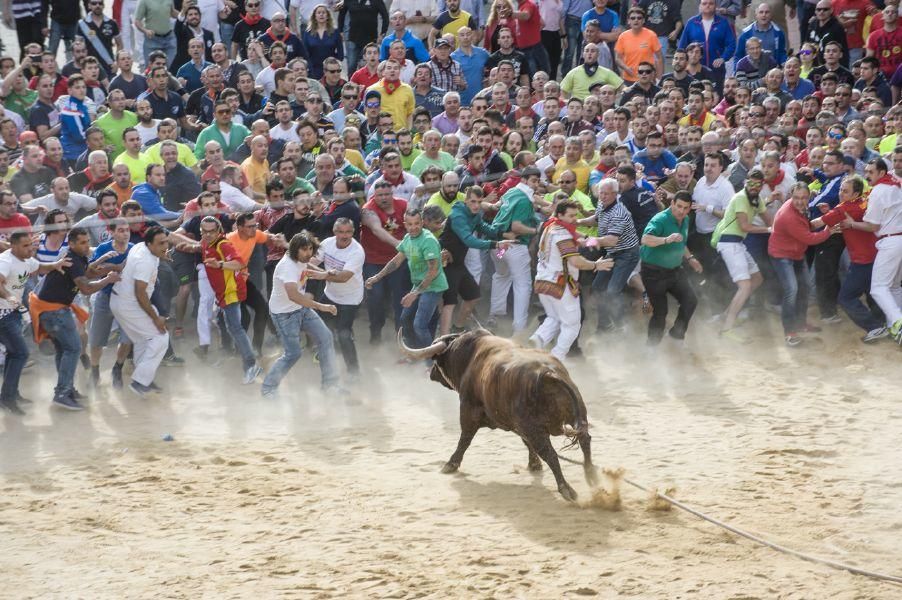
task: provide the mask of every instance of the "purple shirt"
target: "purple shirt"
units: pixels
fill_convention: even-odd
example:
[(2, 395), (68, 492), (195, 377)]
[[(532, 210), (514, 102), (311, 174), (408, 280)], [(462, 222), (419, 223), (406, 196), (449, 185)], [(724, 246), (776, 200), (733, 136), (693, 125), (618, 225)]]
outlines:
[(459, 127), (456, 119), (451, 120), (444, 111), (432, 119), (432, 127), (440, 132), (444, 135), (457, 132)]

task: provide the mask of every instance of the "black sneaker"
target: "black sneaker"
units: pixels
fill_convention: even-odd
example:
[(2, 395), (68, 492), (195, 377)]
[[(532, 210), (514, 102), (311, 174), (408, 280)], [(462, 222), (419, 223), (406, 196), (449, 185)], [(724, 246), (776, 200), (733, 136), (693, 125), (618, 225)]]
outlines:
[(84, 407), (75, 399), (67, 395), (57, 395), (52, 399), (52, 404), (57, 407), (72, 411), (79, 411), (84, 410)]
[(208, 358), (209, 350), (209, 346), (199, 346), (194, 348), (193, 353), (200, 359), (204, 361)]
[(73, 387), (69, 395), (69, 396), (75, 400), (79, 401), (80, 400), (84, 400), (85, 396), (79, 392), (74, 388)]
[(174, 354), (169, 355), (164, 357), (161, 362), (162, 366), (171, 367), (182, 367), (185, 363), (184, 359)]
[(129, 389), (142, 398), (146, 398), (147, 394), (148, 394), (154, 391), (150, 386), (146, 386), (139, 383), (133, 380), (129, 385)]
[(21, 394), (18, 394), (17, 399), (17, 403), (20, 405), (29, 405), (34, 404), (32, 400), (22, 396)]
[(161, 393), (163, 392), (163, 388), (162, 388), (153, 382), (152, 382), (147, 386), (145, 387), (150, 388), (149, 389), (154, 392)]
[(21, 408), (15, 400), (9, 400), (0, 402), (0, 409), (14, 415), (18, 416), (22, 416), (26, 414)]
[(114, 364), (111, 372), (112, 378), (112, 387), (115, 389), (123, 389), (122, 364)]

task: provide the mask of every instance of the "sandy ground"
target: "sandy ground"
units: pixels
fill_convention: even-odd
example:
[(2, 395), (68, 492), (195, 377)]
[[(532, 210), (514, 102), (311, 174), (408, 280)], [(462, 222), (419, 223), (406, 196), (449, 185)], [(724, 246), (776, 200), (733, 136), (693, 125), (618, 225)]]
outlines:
[[(416, 369), (395, 366), (393, 347), (373, 349), (362, 343), (364, 378), (349, 400), (328, 399), (315, 392), (319, 371), (307, 355), (286, 381), (284, 398), (271, 403), (258, 398), (258, 387), (237, 387), (237, 364), (164, 370), (158, 380), (174, 393), (171, 398), (145, 401), (101, 387), (84, 414), (60, 413), (46, 403), (55, 372), (45, 356), (27, 375), (22, 392), (37, 401), (24, 420), (7, 417), (0, 423), (0, 573), (16, 587), (4, 597), (31, 598), (217, 597), (304, 598), (540, 598), (581, 596), (655, 598), (900, 598), (901, 587), (806, 563), (734, 536), (683, 512), (649, 512), (645, 493), (624, 485), (621, 512), (569, 506), (557, 493), (550, 472), (528, 474), (524, 445), (511, 433), (482, 431), (455, 476), (438, 473), (458, 440), (456, 397)], [(664, 345), (655, 355), (623, 337), (587, 344), (587, 360), (573, 363), (573, 371), (588, 404), (597, 465), (625, 468), (627, 476), (646, 485), (677, 488), (676, 497), (702, 510), (797, 549), (876, 570), (902, 574), (901, 516), (902, 474), (897, 446), (902, 433), (898, 386), (900, 351), (888, 342), (864, 348), (847, 322), (794, 350), (772, 345), (779, 326), (771, 315), (770, 329), (749, 347), (719, 346), (710, 327), (697, 322), (688, 351)], [(565, 474), (584, 500), (592, 495), (577, 466), (565, 464)]]

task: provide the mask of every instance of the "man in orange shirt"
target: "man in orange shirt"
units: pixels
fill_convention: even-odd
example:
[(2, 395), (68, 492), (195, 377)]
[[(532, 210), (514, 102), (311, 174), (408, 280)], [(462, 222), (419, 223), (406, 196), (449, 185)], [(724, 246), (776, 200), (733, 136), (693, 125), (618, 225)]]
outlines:
[(639, 63), (644, 62), (654, 64), (658, 81), (663, 74), (664, 61), (662, 48), (655, 33), (644, 26), (646, 18), (645, 10), (637, 6), (629, 9), (628, 14), (629, 29), (620, 34), (614, 47), (616, 63), (620, 69), (623, 79), (629, 82), (635, 82), (638, 78), (637, 72)]
[(246, 295), (241, 304), (241, 315), (242, 327), (246, 329), (250, 319), (248, 307), (254, 311), (253, 335), (252, 344), (258, 355), (262, 355), (262, 347), (269, 318), (268, 304), (260, 290), (249, 275), (247, 270), (256, 245), (273, 241), (274, 235), (261, 231), (257, 227), (256, 219), (252, 213), (246, 213), (238, 216), (235, 222), (235, 231), (229, 233), (225, 236), (240, 258), (245, 267), (240, 275), (245, 281)]

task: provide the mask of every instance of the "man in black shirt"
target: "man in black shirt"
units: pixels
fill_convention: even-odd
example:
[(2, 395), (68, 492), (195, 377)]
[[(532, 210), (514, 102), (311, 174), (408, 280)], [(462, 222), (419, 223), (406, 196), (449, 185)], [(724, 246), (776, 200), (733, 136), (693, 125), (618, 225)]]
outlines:
[(654, 65), (648, 62), (642, 62), (637, 66), (638, 77), (637, 81), (632, 85), (626, 88), (623, 93), (620, 102), (620, 106), (624, 106), (633, 98), (638, 96), (643, 97), (647, 100), (649, 104), (653, 103), (655, 97), (660, 89), (654, 82)]
[(201, 186), (198, 179), (191, 169), (180, 163), (178, 159), (178, 148), (172, 140), (166, 140), (161, 143), (160, 154), (166, 174), (166, 183), (163, 190), (164, 205), (168, 211), (181, 212), (188, 201), (196, 197), (201, 192)]
[(177, 51), (174, 59), (170, 65), (170, 70), (175, 73), (179, 68), (190, 60), (187, 49), (190, 40), (198, 37), (202, 38), (204, 49), (204, 60), (212, 62), (212, 47), (215, 41), (214, 33), (201, 27), (201, 11), (196, 5), (190, 5), (186, 3), (184, 9), (184, 21), (176, 19), (173, 27), (177, 42)]
[(632, 217), (637, 232), (644, 231), (647, 224), (664, 207), (659, 205), (653, 193), (644, 190), (636, 185), (637, 172), (633, 166), (622, 166), (617, 169), (616, 174), (620, 191), (619, 201), (628, 209)]
[(109, 87), (109, 93), (116, 89), (121, 90), (129, 101), (126, 106), (132, 109), (137, 98), (148, 89), (148, 81), (143, 75), (132, 73), (133, 60), (131, 52), (126, 50), (119, 50), (116, 55), (116, 62), (119, 72), (111, 81)]
[(91, 249), (88, 231), (75, 226), (67, 236), (71, 265), (60, 270), (48, 273), (38, 294), (32, 297), (30, 308), (32, 319), (39, 322), (39, 337), (43, 334), (51, 339), (56, 350), (56, 361), (58, 376), (53, 401), (54, 405), (73, 411), (83, 410), (83, 406), (78, 401), (80, 394), (74, 389), (74, 378), (82, 346), (76, 323), (76, 316), (83, 322), (87, 320), (87, 312), (72, 304), (77, 294), (90, 295), (120, 280), (119, 272), (111, 271), (99, 280), (89, 281), (89, 277), (96, 277), (101, 269), (96, 265), (89, 265), (88, 259)]
[(281, 235), (277, 242), (287, 248), (288, 242), (298, 233), (305, 231), (313, 232), (316, 228), (315, 217), (313, 213), (313, 197), (306, 189), (296, 189), (292, 196), (294, 208), (293, 212), (284, 215), (268, 229), (268, 233)]
[(498, 39), (499, 50), (491, 54), (485, 65), (486, 73), (490, 72), (492, 68), (497, 67), (502, 60), (510, 61), (514, 67), (515, 81), (522, 85), (528, 85), (529, 83), (531, 74), (529, 68), (529, 64), (524, 53), (514, 49), (514, 39), (512, 31), (508, 28), (504, 27), (499, 30)]
[(690, 84), (697, 79), (687, 71), (688, 55), (686, 49), (678, 49), (674, 51), (672, 62), (672, 71), (664, 74), (661, 78), (661, 83), (667, 80), (673, 80), (676, 86), (682, 90), (685, 96), (688, 96)]
[(816, 89), (820, 90), (820, 85), (822, 77), (828, 73), (832, 73), (836, 74), (838, 83), (843, 83), (853, 86), (855, 82), (855, 76), (842, 64), (843, 50), (842, 45), (836, 41), (830, 41), (825, 44), (823, 55), (825, 63), (815, 68), (809, 73), (809, 80), (814, 84)]
[(113, 52), (113, 42), (118, 47), (122, 46), (120, 38), (120, 29), (116, 21), (103, 15), (104, 4), (102, 0), (88, 0), (87, 5), (89, 12), (77, 25), (79, 34), (85, 41), (87, 48), (88, 54), (98, 59), (105, 74), (104, 80), (112, 76)]
[(232, 57), (239, 56), (241, 60), (247, 60), (247, 44), (249, 40), (254, 40), (261, 36), (271, 25), (270, 21), (260, 15), (260, 9), (262, 0), (249, 0), (245, 3), (246, 13), (236, 24), (232, 38), (232, 45), (230, 53)]
[(54, 86), (52, 76), (40, 75), (37, 80), (37, 86), (38, 98), (29, 110), (28, 119), (29, 128), (33, 131), (42, 139), (52, 136), (58, 136), (61, 128), (60, 121), (60, 113), (53, 100)]
[(36, 197), (44, 196), (50, 192), (50, 185), (56, 174), (49, 168), (42, 165), (42, 149), (36, 145), (29, 145), (22, 152), (22, 168), (14, 174), (10, 182), (10, 189), (17, 197), (21, 203), (25, 203)]

